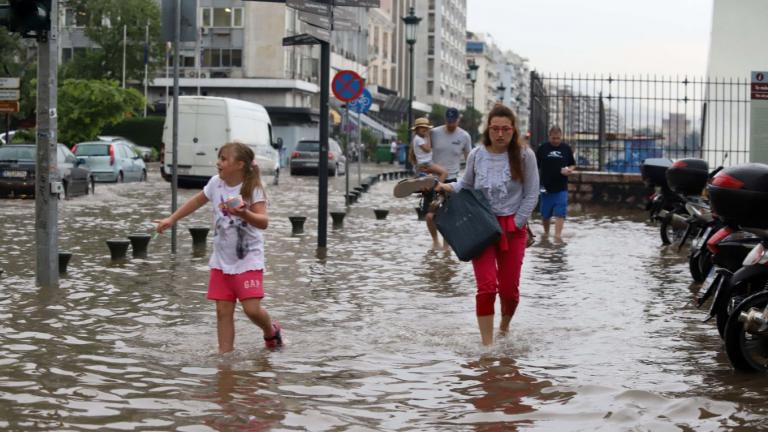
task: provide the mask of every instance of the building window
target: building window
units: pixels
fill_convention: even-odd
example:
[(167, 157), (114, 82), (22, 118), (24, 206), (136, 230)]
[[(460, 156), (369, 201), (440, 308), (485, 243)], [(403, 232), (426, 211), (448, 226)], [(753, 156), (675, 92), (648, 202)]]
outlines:
[(201, 23), (202, 27), (243, 27), (243, 8), (233, 8), (227, 7), (225, 8), (201, 8)]
[(215, 48), (213, 49), (204, 49), (203, 52), (202, 67), (242, 67), (242, 50), (238, 49), (219, 49)]
[(427, 95), (433, 95), (434, 91), (434, 82), (432, 81), (428, 81), (427, 84)]

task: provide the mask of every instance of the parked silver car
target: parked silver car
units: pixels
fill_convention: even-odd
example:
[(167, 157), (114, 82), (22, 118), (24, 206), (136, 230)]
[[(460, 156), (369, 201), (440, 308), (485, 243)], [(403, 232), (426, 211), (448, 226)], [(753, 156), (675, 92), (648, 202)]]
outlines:
[(78, 159), (82, 159), (93, 174), (96, 181), (105, 182), (145, 181), (147, 176), (146, 166), (141, 156), (137, 155), (129, 145), (122, 141), (107, 142), (103, 141), (77, 143), (73, 148), (74, 154)]
[(145, 162), (149, 162), (151, 160), (152, 152), (152, 148), (144, 146), (140, 146), (128, 139), (120, 136), (111, 136), (103, 135), (96, 137), (100, 140), (110, 142), (117, 141), (121, 141), (127, 144), (136, 154), (140, 155)]
[[(290, 171), (291, 175), (307, 172), (317, 174), (319, 161), (319, 140), (300, 140), (291, 155), (289, 163)], [(329, 138), (328, 171), (328, 175), (341, 175), (345, 174), (346, 159), (340, 146), (337, 141)]]

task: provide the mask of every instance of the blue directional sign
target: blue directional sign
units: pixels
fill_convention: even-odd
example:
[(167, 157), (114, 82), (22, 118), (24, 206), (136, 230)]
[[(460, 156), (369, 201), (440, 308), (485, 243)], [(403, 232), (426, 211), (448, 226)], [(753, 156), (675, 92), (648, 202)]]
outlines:
[(359, 113), (367, 113), (372, 105), (373, 101), (372, 95), (370, 93), (367, 89), (364, 89), (362, 93), (359, 97), (348, 104), (348, 108), (354, 112)]
[(364, 82), (359, 74), (351, 70), (342, 70), (335, 75), (331, 84), (331, 89), (335, 97), (341, 101), (345, 102), (349, 102), (361, 95), (364, 89)]

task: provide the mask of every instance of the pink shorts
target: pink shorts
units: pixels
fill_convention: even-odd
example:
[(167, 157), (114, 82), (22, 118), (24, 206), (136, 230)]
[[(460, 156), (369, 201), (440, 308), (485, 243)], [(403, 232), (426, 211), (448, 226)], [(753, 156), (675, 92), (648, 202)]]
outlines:
[(210, 271), (209, 286), (207, 295), (207, 299), (212, 300), (234, 301), (252, 298), (264, 298), (263, 281), (263, 270), (254, 270), (236, 274), (224, 274), (222, 270), (213, 268)]

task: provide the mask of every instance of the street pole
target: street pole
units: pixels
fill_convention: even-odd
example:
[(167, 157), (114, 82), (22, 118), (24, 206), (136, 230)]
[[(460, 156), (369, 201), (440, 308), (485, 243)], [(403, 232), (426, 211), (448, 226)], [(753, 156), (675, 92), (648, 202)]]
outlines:
[[(414, 44), (409, 42), (409, 69), (410, 67), (409, 76), (409, 96), (408, 119), (408, 146), (412, 146), (412, 137), (413, 115), (413, 107), (414, 81)], [(407, 156), (405, 167), (408, 172), (412, 169), (411, 162)]]
[[(179, 100), (179, 52), (180, 36), (181, 14), (181, 0), (175, 0), (174, 33), (173, 91), (173, 105), (172, 116), (173, 120), (172, 137), (172, 194), (171, 213), (175, 212), (178, 205), (178, 153), (179, 109), (178, 104)], [(177, 251), (177, 224), (172, 225), (171, 240), (171, 251), (174, 255)]]
[(345, 205), (348, 206), (351, 204), (349, 198), (349, 180), (350, 175), (349, 171), (350, 161), (349, 162), (350, 152), (349, 150), (351, 143), (350, 122), (349, 117), (349, 103), (345, 103), (345, 112), (343, 124), (344, 131), (347, 137), (347, 144), (345, 147)]
[(148, 70), (149, 48), (149, 22), (147, 22), (145, 30), (145, 36), (144, 59), (144, 97), (145, 99), (144, 104), (144, 117), (147, 118), (148, 92)]
[(123, 44), (122, 67), (122, 88), (126, 88), (126, 61), (127, 39), (127, 25), (123, 25)]
[(358, 151), (357, 152), (358, 184), (359, 186), (361, 183), (361, 168), (362, 150), (363, 148), (361, 140), (361, 132), (362, 128), (361, 119), (361, 114), (359, 110), (357, 113), (357, 141), (356, 143)]
[(9, 113), (5, 113), (5, 145), (10, 144), (10, 118)]
[(328, 163), (329, 117), (330, 67), (330, 43), (324, 41), (320, 43), (321, 51), (321, 57), (320, 72), (321, 76), (320, 95), (320, 130), (319, 143), (320, 147), (319, 152), (319, 192), (318, 215), (318, 233), (317, 235), (318, 255), (324, 256), (326, 251), (327, 239), (328, 197)]
[(37, 92), (37, 139), (35, 193), (36, 283), (43, 288), (59, 288), (58, 241), (58, 197), (62, 184), (57, 173), (57, 80), (58, 54), (58, 1), (51, 1), (51, 27), (47, 36), (38, 37), (38, 69)]
[(166, 75), (165, 98), (165, 102), (166, 116), (167, 114), (167, 109), (169, 105), (169, 84), (168, 84), (170, 76), (169, 77), (170, 63), (170, 59), (171, 43), (167, 41), (165, 55), (166, 65), (165, 69)]
[[(472, 105), (472, 116), (474, 120), (474, 112), (475, 113), (476, 112), (475, 103), (475, 81), (473, 80), (471, 81), (472, 93), (472, 99), (471, 97)], [(474, 125), (474, 121), (473, 122), (473, 126), (472, 124), (471, 131), (472, 145), (474, 146), (476, 142), (477, 127), (475, 126)]]

